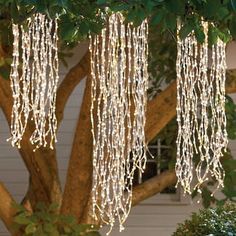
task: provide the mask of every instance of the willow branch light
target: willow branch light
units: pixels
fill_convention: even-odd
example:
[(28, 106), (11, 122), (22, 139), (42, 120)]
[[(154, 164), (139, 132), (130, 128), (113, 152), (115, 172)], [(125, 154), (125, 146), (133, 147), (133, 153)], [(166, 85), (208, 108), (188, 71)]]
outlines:
[[(191, 193), (191, 184), (193, 181), (194, 172), (196, 175), (197, 182), (194, 188), (201, 192), (200, 187), (210, 176), (216, 179), (218, 183), (218, 188), (223, 185), (223, 180), (225, 174), (220, 161), (224, 150), (227, 146), (226, 118), (225, 111), (225, 89), (226, 67), (225, 43), (218, 39), (216, 44), (209, 49), (208, 40), (208, 33), (209, 23), (203, 21), (204, 32), (206, 37), (203, 44), (199, 44), (193, 32), (185, 39), (181, 40), (179, 36), (179, 31), (181, 24), (179, 21), (177, 39), (177, 60), (176, 64), (177, 72), (177, 118), (178, 126), (177, 149), (177, 153), (176, 174), (178, 178), (178, 182), (183, 186), (185, 192)], [(197, 166), (195, 168), (193, 160), (194, 157), (199, 159)]]
[(117, 13), (109, 16), (107, 27), (103, 29), (101, 35), (90, 38), (91, 65), (92, 83), (92, 99), (91, 114), (93, 141), (93, 213), (96, 218), (101, 218), (101, 220), (113, 228), (116, 217), (119, 222), (121, 231), (123, 229), (123, 225), (130, 211), (131, 206), (133, 181), (135, 169), (144, 170), (146, 163), (146, 147), (144, 127), (146, 122), (145, 117), (147, 98), (146, 94), (148, 83), (147, 60), (148, 48), (147, 44), (148, 30), (148, 25), (146, 19), (139, 27), (135, 27), (131, 24), (125, 24), (123, 14)]
[(10, 78), (13, 97), (13, 103), (11, 127), (11, 136), (10, 140), (13, 146), (20, 148), (20, 143), (24, 134), (26, 127), (30, 120), (33, 121), (34, 130), (30, 139), (31, 143), (37, 148), (41, 146), (46, 146), (49, 141), (50, 147), (53, 148), (53, 144), (56, 139), (57, 120), (55, 115), (56, 97), (57, 84), (59, 79), (58, 72), (58, 54), (57, 43), (58, 39), (57, 32), (58, 27), (57, 20), (50, 20), (44, 15), (40, 14), (36, 14), (27, 20), (27, 25), (21, 25), (13, 24), (13, 34), (14, 38), (13, 49), (13, 60)]

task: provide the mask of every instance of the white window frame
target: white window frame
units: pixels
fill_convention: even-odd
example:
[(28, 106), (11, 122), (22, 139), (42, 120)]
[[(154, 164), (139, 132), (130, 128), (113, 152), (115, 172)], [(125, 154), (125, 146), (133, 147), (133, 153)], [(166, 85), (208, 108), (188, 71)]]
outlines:
[[(187, 195), (184, 196), (184, 195), (183, 191), (181, 187), (177, 187), (176, 192), (175, 194), (161, 193), (157, 194), (154, 196), (140, 203), (140, 205), (190, 205), (191, 203), (191, 196)], [(151, 148), (153, 149), (157, 148), (157, 156), (160, 157), (161, 157), (161, 150), (164, 148), (169, 148), (168, 146), (162, 145), (160, 139), (157, 139), (157, 144), (155, 145), (149, 145), (150, 150)], [(160, 162), (156, 162), (155, 160), (150, 159), (146, 161), (149, 162), (153, 162), (157, 163), (157, 171), (157, 175), (160, 174), (160, 168), (158, 168), (159, 165), (160, 167)], [(141, 174), (140, 172), (138, 181), (140, 185), (142, 183), (142, 179)]]

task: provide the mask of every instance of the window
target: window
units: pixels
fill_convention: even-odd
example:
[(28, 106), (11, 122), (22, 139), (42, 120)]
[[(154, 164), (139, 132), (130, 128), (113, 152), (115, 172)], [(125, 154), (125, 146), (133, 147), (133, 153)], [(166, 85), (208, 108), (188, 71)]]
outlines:
[[(172, 157), (171, 156), (171, 152), (173, 148), (161, 142), (161, 139), (156, 139), (156, 140), (149, 144), (148, 149), (149, 148), (147, 163), (146, 168), (143, 174), (138, 170), (136, 171), (134, 181), (134, 186), (142, 183), (151, 178), (161, 174), (163, 172), (167, 170), (169, 164), (174, 164), (172, 160), (171, 162)], [(175, 185), (174, 185), (167, 188), (159, 194), (145, 201), (144, 204), (188, 204), (190, 199), (188, 198), (190, 197), (183, 197), (183, 194), (181, 188), (175, 188)]]

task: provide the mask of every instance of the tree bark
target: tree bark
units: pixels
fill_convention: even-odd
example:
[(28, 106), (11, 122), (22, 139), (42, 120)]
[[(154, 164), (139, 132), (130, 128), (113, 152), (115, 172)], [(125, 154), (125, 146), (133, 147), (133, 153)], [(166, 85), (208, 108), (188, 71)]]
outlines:
[(173, 118), (176, 114), (176, 99), (177, 95), (176, 90), (176, 82), (174, 81), (162, 92), (152, 100), (148, 102), (147, 109), (147, 117), (146, 126), (145, 130), (147, 143), (151, 141)]
[(13, 232), (11, 228), (13, 222), (13, 218), (15, 214), (16, 213), (14, 207), (13, 209), (13, 204), (15, 203), (14, 199), (12, 197), (3, 184), (3, 183), (0, 182), (0, 217), (4, 223), (7, 229), (13, 234)]
[(64, 214), (70, 214), (75, 215), (79, 222), (81, 222), (86, 206), (88, 202), (91, 190), (92, 182), (92, 138), (90, 118), (91, 92), (91, 79), (89, 76), (86, 80), (86, 86), (83, 100), (75, 134), (69, 165), (67, 175), (65, 189), (63, 196), (63, 201), (61, 211)]
[(228, 94), (235, 93), (236, 91), (236, 69), (230, 69), (232, 70), (227, 70), (227, 74), (226, 87), (226, 93)]
[(154, 177), (135, 187), (134, 186), (133, 193), (132, 202), (132, 206), (134, 206), (138, 204), (142, 201), (155, 195), (158, 193), (159, 193), (169, 186), (170, 186), (176, 183), (177, 179), (174, 170), (168, 170), (159, 175)]

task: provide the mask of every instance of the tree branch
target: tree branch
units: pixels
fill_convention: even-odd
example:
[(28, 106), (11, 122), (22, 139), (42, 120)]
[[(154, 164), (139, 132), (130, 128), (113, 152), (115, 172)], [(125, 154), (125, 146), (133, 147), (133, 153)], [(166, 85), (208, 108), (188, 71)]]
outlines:
[(177, 179), (174, 170), (168, 171), (166, 171), (159, 175), (154, 177), (135, 187), (134, 187), (133, 191), (132, 204), (134, 206), (138, 204), (142, 201), (155, 195), (158, 193), (159, 193), (169, 186), (170, 186), (176, 183)]
[(232, 69), (234, 70), (227, 70), (227, 74), (226, 87), (226, 92), (227, 94), (231, 94), (236, 92), (236, 69)]
[(91, 190), (92, 182), (92, 138), (90, 117), (91, 95), (91, 79), (89, 76), (86, 80), (86, 86), (83, 100), (78, 121), (71, 153), (67, 175), (65, 189), (63, 196), (63, 200), (61, 212), (64, 214), (72, 214), (77, 217), (79, 223), (81, 221), (88, 202)]
[(13, 205), (15, 202), (14, 200), (3, 184), (0, 181), (0, 217), (1, 219), (4, 223), (6, 227), (9, 231), (13, 233), (12, 228), (13, 218), (15, 214), (15, 209), (14, 211)]
[(57, 114), (58, 123), (60, 123), (63, 118), (63, 114), (65, 106), (68, 100), (68, 99), (75, 88), (80, 82), (83, 79), (89, 74), (89, 68), (90, 64), (89, 62), (90, 58), (89, 53), (88, 51), (84, 56), (79, 62), (78, 64), (71, 69), (61, 83), (58, 89), (57, 94), (56, 114)]
[(161, 129), (165, 127), (169, 122), (176, 114), (176, 99), (177, 95), (176, 90), (176, 82), (174, 81), (162, 92), (152, 100), (148, 102), (147, 111), (147, 119), (146, 126), (145, 130), (147, 143), (149, 143), (161, 130)]

